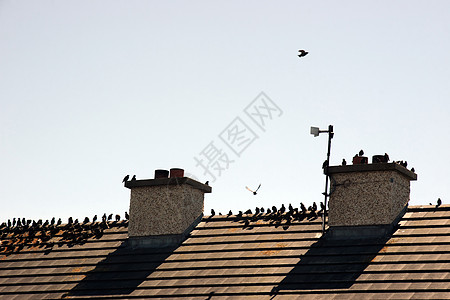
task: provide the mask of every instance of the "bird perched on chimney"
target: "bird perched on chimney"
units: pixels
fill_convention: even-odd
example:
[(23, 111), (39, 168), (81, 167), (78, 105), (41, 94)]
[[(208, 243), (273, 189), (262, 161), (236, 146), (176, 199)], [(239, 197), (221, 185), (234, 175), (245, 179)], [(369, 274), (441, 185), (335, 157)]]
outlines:
[(206, 180), (205, 185), (209, 185), (209, 181), (207, 181)]
[(254, 191), (249, 188), (246, 186), (246, 189), (252, 192), (254, 194), (252, 195), (257, 195), (257, 191), (260, 189), (261, 185), (260, 183), (258, 187), (255, 191)]
[(136, 175), (133, 175), (132, 179), (130, 180), (132, 181), (136, 181)]
[(327, 168), (329, 163), (328, 160), (325, 160), (322, 165), (322, 169), (323, 169)]
[(130, 176), (128, 175), (126, 175), (123, 179), (122, 183), (123, 183), (128, 181)]
[(415, 171), (414, 167), (410, 169), (412, 170), (411, 171), (414, 173), (415, 173)]
[(342, 161), (342, 166), (346, 166), (347, 164), (346, 160), (344, 158)]
[(385, 162), (389, 162), (390, 159), (388, 154), (386, 153), (384, 154)]
[(359, 156), (363, 156), (364, 155), (364, 151), (362, 150), (359, 151)]
[(299, 54), (298, 55), (299, 58), (306, 56), (309, 52), (306, 51), (302, 49), (298, 50)]

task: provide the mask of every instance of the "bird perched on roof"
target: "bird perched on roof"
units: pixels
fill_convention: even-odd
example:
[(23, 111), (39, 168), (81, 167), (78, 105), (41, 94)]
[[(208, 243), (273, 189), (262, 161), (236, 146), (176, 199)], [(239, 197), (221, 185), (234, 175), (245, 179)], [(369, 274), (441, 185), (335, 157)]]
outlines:
[(107, 219), (109, 221), (111, 221), (113, 216), (113, 214), (110, 214)]
[(227, 215), (227, 216), (231, 216), (232, 215), (232, 211), (230, 209)]
[(120, 215), (118, 214), (116, 214), (115, 217), (116, 222), (119, 222), (120, 220)]
[(277, 212), (277, 210), (276, 206), (272, 206), (272, 212), (275, 213)]
[(342, 165), (341, 163), (342, 166), (346, 166), (347, 164), (346, 160), (344, 158), (342, 161)]
[(132, 179), (130, 180), (132, 181), (136, 181), (136, 175), (133, 175)]
[(300, 203), (300, 206), (302, 213), (306, 213), (307, 210), (304, 204), (302, 203)]
[(364, 155), (364, 151), (362, 150), (360, 150), (358, 154), (359, 156), (363, 156)]
[(254, 194), (252, 195), (257, 195), (257, 191), (260, 189), (261, 185), (260, 183), (258, 187), (255, 191), (254, 191), (249, 188), (246, 186), (246, 189), (252, 192)]
[(126, 175), (123, 179), (122, 183), (123, 183), (128, 181), (130, 176), (128, 175)]
[(97, 221), (97, 215), (94, 215), (93, 219), (92, 220), (93, 224), (94, 223)]
[(284, 205), (283, 203), (282, 206), (280, 208), (280, 213), (283, 214), (285, 214), (283, 213), (287, 210), (286, 209)]
[(215, 210), (213, 209), (211, 209), (211, 216), (214, 216), (215, 214)]
[(442, 200), (439, 198), (438, 198), (436, 207), (440, 207), (438, 206), (442, 205)]
[(306, 51), (302, 49), (298, 50), (299, 54), (298, 53), (298, 57), (301, 57), (299, 58), (306, 56), (309, 52)]
[(129, 216), (128, 212), (125, 212), (125, 219), (128, 220), (129, 220)]

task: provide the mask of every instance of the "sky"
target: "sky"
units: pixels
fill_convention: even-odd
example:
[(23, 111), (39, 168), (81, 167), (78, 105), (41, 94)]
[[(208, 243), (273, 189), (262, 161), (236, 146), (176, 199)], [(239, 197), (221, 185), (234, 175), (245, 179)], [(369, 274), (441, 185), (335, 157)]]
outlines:
[[(213, 208), (224, 213), (257, 207), (266, 207), (322, 201), (325, 179), (321, 167), (326, 157), (327, 135), (313, 136), (309, 134), (311, 125), (326, 130), (329, 124), (334, 126), (330, 165), (339, 165), (344, 157), (348, 163), (361, 148), (367, 156), (388, 153), (392, 160), (406, 160), (419, 176), (411, 184), (410, 205), (425, 205), (440, 198), (450, 204), (449, 176), (445, 168), (450, 164), (449, 150), (450, 106), (450, 1), (81, 1), (0, 1), (0, 222), (15, 217), (35, 219), (91, 217), (105, 213), (123, 214), (129, 207), (130, 192), (121, 182), (125, 174), (136, 175), (138, 179), (152, 179), (155, 169), (183, 168), (188, 176), (211, 185), (213, 193), (205, 195), (205, 215)], [(310, 53), (301, 59), (297, 55), (300, 48)], [(244, 187), (254, 189), (262, 184), (255, 196)]]

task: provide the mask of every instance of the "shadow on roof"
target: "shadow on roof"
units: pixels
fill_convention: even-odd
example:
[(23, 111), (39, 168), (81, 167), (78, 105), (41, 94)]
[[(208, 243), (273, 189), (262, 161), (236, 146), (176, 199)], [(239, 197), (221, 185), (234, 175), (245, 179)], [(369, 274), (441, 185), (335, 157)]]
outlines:
[(299, 262), (278, 285), (271, 291), (274, 297), (280, 290), (308, 290), (331, 289), (347, 289), (353, 285), (358, 278), (372, 261), (384, 247), (389, 238), (380, 239), (350, 240), (328, 240), (325, 235), (315, 243), (311, 247), (301, 258)]
[(108, 255), (105, 259), (98, 263), (95, 269), (87, 273), (86, 277), (69, 292), (63, 297), (78, 296), (96, 296), (119, 295), (127, 295), (131, 293), (152, 273), (163, 263), (168, 256), (170, 256), (175, 248), (154, 249), (150, 248), (142, 249), (133, 249), (127, 245), (127, 242), (123, 242), (121, 246), (116, 250)]

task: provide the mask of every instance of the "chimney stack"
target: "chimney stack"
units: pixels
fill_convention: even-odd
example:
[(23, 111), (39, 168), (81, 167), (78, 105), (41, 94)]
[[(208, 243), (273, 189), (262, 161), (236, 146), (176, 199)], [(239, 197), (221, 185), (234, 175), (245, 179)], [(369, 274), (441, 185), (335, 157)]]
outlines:
[(204, 193), (211, 193), (211, 187), (190, 178), (184, 176), (184, 169), (171, 169), (169, 178), (169, 171), (165, 170), (155, 170), (155, 179), (137, 180), (125, 182), (125, 187), (131, 189), (128, 233), (131, 246), (135, 248), (145, 247), (156, 248), (176, 246), (180, 244), (194, 227), (200, 222), (203, 216), (204, 202)]
[(390, 234), (395, 226), (406, 211), (410, 195), (410, 181), (417, 180), (417, 174), (396, 163), (382, 163), (359, 164), (328, 167), (328, 173), (331, 179), (331, 191), (329, 203), (329, 215), (328, 222), (329, 228), (327, 236), (333, 239), (381, 238)]

